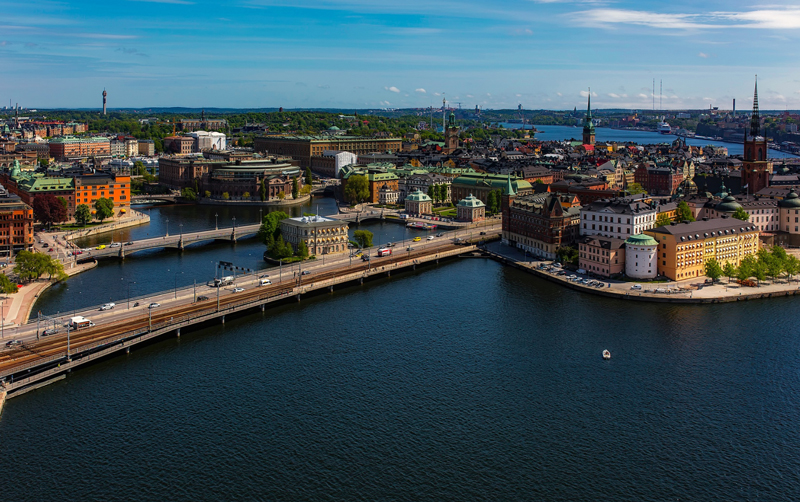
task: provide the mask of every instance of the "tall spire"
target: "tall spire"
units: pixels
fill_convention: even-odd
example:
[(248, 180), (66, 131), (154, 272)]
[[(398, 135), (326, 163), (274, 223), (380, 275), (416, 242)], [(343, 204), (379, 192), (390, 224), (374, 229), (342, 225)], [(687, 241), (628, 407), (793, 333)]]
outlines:
[(756, 76), (753, 106), (753, 110), (751, 118), (750, 129), (750, 134), (753, 136), (758, 136), (760, 132), (760, 121), (758, 101), (757, 84), (757, 74)]
[(511, 180), (511, 176), (510, 171), (508, 174), (506, 190), (506, 195), (511, 196), (513, 196), (517, 194), (514, 190), (513, 185)]
[(591, 89), (589, 86), (588, 91), (588, 99), (587, 112), (587, 116), (590, 120), (591, 118)]

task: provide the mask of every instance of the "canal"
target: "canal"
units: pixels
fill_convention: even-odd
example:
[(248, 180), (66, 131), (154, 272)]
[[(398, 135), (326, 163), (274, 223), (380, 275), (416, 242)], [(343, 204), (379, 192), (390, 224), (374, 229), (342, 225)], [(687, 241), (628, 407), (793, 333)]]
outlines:
[[(698, 500), (797, 500), (800, 496), (800, 339), (796, 333), (800, 317), (793, 298), (708, 306), (634, 304), (581, 294), (485, 259), (461, 259), (287, 304), (147, 346), (73, 373), (65, 380), (8, 401), (0, 420), (0, 454), (7, 477), (2, 500), (209, 500), (604, 500), (627, 501)], [(164, 270), (179, 270), (183, 285), (213, 272), (210, 262), (222, 257), (258, 265), (262, 245), (212, 245), (190, 252), (157, 252), (151, 257), (109, 262), (69, 281), (82, 280), (86, 298), (131, 277), (156, 289), (173, 280)], [(53, 308), (68, 304), (71, 292), (54, 290), (40, 300)], [(398, 224), (373, 224), (388, 239), (406, 230)], [(183, 208), (158, 208), (178, 218)], [(603, 348), (613, 353), (610, 362), (600, 358)]]

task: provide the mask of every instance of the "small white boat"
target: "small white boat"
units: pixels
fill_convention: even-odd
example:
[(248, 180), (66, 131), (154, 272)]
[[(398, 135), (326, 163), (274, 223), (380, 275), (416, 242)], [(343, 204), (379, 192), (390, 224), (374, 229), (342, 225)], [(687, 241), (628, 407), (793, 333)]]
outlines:
[(611, 355), (609, 351), (608, 350), (604, 350), (602, 354), (603, 358), (607, 360), (611, 358)]

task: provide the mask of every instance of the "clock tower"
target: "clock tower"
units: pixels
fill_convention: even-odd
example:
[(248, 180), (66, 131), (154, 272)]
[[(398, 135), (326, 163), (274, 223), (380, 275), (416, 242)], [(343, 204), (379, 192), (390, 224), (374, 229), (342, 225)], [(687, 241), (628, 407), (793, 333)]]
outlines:
[(772, 162), (768, 160), (768, 150), (766, 136), (762, 135), (758, 105), (757, 84), (756, 80), (754, 95), (754, 101), (749, 130), (745, 135), (744, 142), (744, 151), (741, 176), (742, 190), (743, 194), (754, 194), (764, 188), (768, 187), (773, 169)]

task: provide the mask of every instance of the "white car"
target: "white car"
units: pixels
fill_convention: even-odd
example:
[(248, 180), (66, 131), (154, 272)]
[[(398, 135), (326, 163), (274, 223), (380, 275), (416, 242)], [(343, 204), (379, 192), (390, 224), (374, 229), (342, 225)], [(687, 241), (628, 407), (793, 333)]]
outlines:
[(112, 243), (107, 247), (112, 248), (116, 248), (121, 247), (122, 244), (118, 242), (114, 242), (116, 243)]
[(114, 308), (116, 304), (114, 303), (106, 303), (100, 307), (100, 310), (103, 311), (110, 310)]
[(236, 293), (244, 291), (246, 289), (239, 287), (237, 287), (232, 289), (232, 293)]
[(631, 286), (631, 290), (641, 290), (642, 288), (643, 287), (639, 284), (633, 284), (635, 285)]
[(433, 240), (434, 238), (434, 236), (429, 236), (428, 235), (427, 240)]
[(151, 309), (160, 307), (160, 304), (155, 302), (149, 304), (148, 308), (150, 308)]

